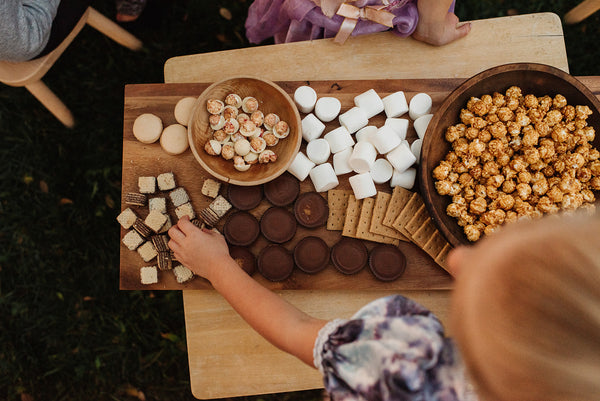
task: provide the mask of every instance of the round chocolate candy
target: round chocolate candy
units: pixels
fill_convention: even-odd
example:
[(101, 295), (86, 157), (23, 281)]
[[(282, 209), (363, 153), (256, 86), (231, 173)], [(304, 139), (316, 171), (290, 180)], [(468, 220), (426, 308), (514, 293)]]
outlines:
[(254, 186), (241, 186), (230, 184), (228, 187), (228, 199), (232, 206), (240, 210), (250, 210), (259, 205), (263, 197), (263, 190), (261, 185)]
[(254, 274), (256, 270), (256, 258), (248, 248), (239, 246), (231, 246), (229, 249), (229, 253), (232, 258), (244, 271), (250, 275)]
[(294, 260), (297, 267), (304, 272), (308, 274), (314, 274), (321, 271), (326, 268), (330, 258), (330, 250), (325, 241), (318, 237), (314, 236), (307, 236), (298, 242), (294, 249)]
[(299, 181), (292, 175), (286, 172), (273, 180), (264, 184), (264, 195), (269, 201), (271, 203), (276, 206), (286, 206), (292, 203), (298, 197), (300, 190)]
[(271, 281), (282, 281), (288, 278), (293, 273), (294, 261), (292, 255), (285, 247), (275, 244), (270, 244), (261, 250), (258, 257), (258, 270), (265, 278)]
[(372, 249), (369, 255), (369, 267), (375, 277), (382, 281), (393, 281), (400, 277), (404, 272), (406, 268), (406, 257), (397, 247), (387, 244), (379, 244)]
[(283, 243), (292, 239), (296, 231), (297, 225), (295, 217), (286, 209), (282, 207), (271, 207), (264, 212), (260, 222), (260, 229), (264, 237), (271, 242), (276, 243)]
[(335, 267), (341, 272), (348, 275), (357, 273), (364, 268), (367, 263), (368, 257), (368, 250), (362, 241), (354, 238), (342, 237), (333, 247), (331, 251), (331, 260)]
[(244, 211), (239, 211), (231, 214), (228, 218), (223, 228), (223, 233), (228, 243), (232, 245), (243, 246), (247, 246), (253, 243), (260, 233), (259, 223), (255, 217), (249, 213)]
[(299, 224), (308, 228), (313, 228), (325, 225), (327, 221), (329, 212), (327, 201), (317, 192), (308, 192), (299, 196), (295, 203), (294, 208), (295, 216)]

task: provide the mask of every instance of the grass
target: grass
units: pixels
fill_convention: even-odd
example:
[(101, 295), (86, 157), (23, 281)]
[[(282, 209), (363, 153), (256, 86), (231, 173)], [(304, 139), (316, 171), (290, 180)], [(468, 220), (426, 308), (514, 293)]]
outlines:
[[(119, 229), (114, 217), (119, 213), (123, 100), (123, 88), (126, 83), (157, 83), (163, 81), (162, 66), (172, 56), (247, 47), (243, 25), (250, 0), (195, 1), (191, 0), (151, 0), (141, 20), (124, 26), (144, 41), (146, 48), (137, 54), (122, 48), (92, 29), (86, 27), (43, 80), (71, 107), (79, 123), (74, 130), (67, 130), (24, 89), (0, 86), (0, 298), (0, 399), (13, 400), (191, 400), (181, 292), (118, 291)], [(599, 72), (594, 61), (598, 59), (599, 15), (594, 15), (576, 26), (564, 27), (570, 70), (573, 75), (595, 75)], [(552, 11), (562, 16), (579, 1), (508, 1), (462, 0), (457, 3), (457, 13), (462, 20), (496, 17), (517, 13)], [(320, 390), (305, 392), (241, 398), (245, 400), (320, 400)], [(95, 0), (95, 7), (110, 18), (114, 17), (114, 0)], [(225, 18), (220, 9), (228, 9), (232, 18)]]

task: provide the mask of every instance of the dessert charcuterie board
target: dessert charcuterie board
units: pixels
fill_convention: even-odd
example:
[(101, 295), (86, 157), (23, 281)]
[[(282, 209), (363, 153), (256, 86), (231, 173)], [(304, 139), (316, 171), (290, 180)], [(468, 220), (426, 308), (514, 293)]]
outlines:
[[(138, 176), (155, 176), (172, 171), (177, 181), (177, 185), (185, 188), (197, 213), (207, 207), (213, 199), (202, 194), (201, 190), (205, 179), (212, 178), (198, 163), (189, 149), (181, 155), (171, 156), (164, 152), (159, 143), (145, 144), (137, 141), (133, 134), (132, 129), (135, 118), (144, 113), (151, 113), (160, 117), (165, 127), (176, 122), (173, 112), (177, 101), (186, 96), (198, 97), (209, 84), (190, 83), (186, 84), (138, 84), (125, 86), (124, 103), (122, 193), (121, 211), (127, 207), (124, 201), (125, 193), (138, 192)], [(413, 243), (400, 241), (399, 248), (407, 258), (406, 270), (400, 278), (387, 283), (376, 279), (367, 266), (357, 274), (343, 275), (331, 264), (317, 274), (307, 274), (296, 268), (290, 277), (280, 282), (271, 282), (256, 272), (253, 277), (272, 290), (325, 290), (329, 289), (358, 290), (404, 290), (447, 289), (452, 287), (452, 277), (426, 253)], [(433, 113), (446, 96), (464, 80), (461, 79), (424, 80), (304, 81), (276, 82), (291, 96), (299, 86), (310, 85), (321, 96), (335, 97), (341, 101), (342, 112), (351, 108), (355, 96), (372, 88), (382, 97), (398, 91), (404, 91), (408, 99), (418, 92), (428, 93), (433, 99)], [(212, 289), (210, 282), (198, 277), (180, 285), (171, 271), (159, 271), (158, 283), (146, 285), (140, 283), (140, 268), (157, 263), (143, 261), (138, 252), (130, 250), (120, 241), (120, 288), (126, 290), (161, 290)], [(319, 236), (331, 247), (342, 238), (342, 231), (328, 231), (325, 226), (307, 229), (299, 224), (296, 233), (291, 240), (283, 244), (290, 252), (302, 238), (309, 236)], [(248, 249), (256, 256), (270, 243), (261, 235)], [(266, 198), (259, 205), (250, 211), (258, 220), (271, 205)], [(300, 183), (300, 193), (315, 191), (309, 178)], [(382, 126), (386, 117), (382, 113), (369, 120), (369, 125)], [(348, 178), (350, 174), (339, 176), (340, 185), (335, 189), (350, 189)], [(391, 194), (392, 190), (388, 184), (379, 184), (377, 190)], [(326, 124), (326, 132), (340, 126), (335, 120)], [(410, 142), (416, 135), (411, 123), (407, 138)], [(147, 214), (147, 207), (135, 211), (143, 220)], [(364, 240), (367, 249), (371, 250), (377, 243)], [(227, 195), (227, 184), (222, 184), (221, 193)], [(120, 228), (120, 240), (128, 230)], [(221, 230), (226, 217), (216, 227)], [(168, 193), (156, 194), (168, 198)], [(293, 212), (293, 204), (287, 208)], [(168, 212), (174, 217), (173, 209)]]

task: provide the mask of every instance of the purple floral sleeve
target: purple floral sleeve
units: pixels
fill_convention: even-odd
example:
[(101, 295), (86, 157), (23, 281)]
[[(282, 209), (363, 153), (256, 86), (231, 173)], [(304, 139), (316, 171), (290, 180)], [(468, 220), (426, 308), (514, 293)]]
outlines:
[(364, 307), (349, 320), (337, 320), (331, 322), (323, 328), (315, 344), (315, 365), (323, 374), (325, 387), (334, 401), (347, 400), (464, 401), (475, 399), (465, 380), (463, 366), (453, 342), (445, 336), (441, 323), (433, 314), (421, 305), (402, 296), (389, 296), (375, 301)]

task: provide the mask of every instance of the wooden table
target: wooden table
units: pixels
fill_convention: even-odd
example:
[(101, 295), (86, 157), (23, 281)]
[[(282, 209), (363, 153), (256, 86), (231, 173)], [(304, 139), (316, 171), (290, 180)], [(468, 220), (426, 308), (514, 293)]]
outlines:
[[(388, 32), (349, 39), (343, 47), (326, 40), (251, 48), (171, 58), (165, 64), (165, 83), (211, 82), (233, 75), (255, 75), (276, 81), (300, 80), (466, 78), (492, 66), (513, 62), (535, 62), (548, 64), (568, 72), (566, 52), (560, 19), (554, 13), (537, 14), (473, 21), (471, 33), (464, 39), (443, 47), (434, 47), (409, 39), (401, 39)], [(201, 399), (303, 390), (323, 387), (320, 374), (294, 358), (276, 349), (255, 333), (228, 305), (220, 295), (211, 290), (183, 291), (192, 394)], [(290, 290), (279, 292), (284, 298), (308, 313), (320, 318), (348, 317), (369, 301), (391, 293), (385, 290), (374, 291), (316, 290)], [(445, 321), (448, 313), (449, 290), (403, 291), (402, 293), (424, 304)]]

